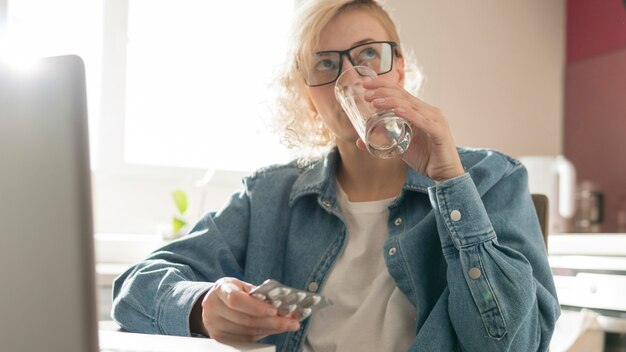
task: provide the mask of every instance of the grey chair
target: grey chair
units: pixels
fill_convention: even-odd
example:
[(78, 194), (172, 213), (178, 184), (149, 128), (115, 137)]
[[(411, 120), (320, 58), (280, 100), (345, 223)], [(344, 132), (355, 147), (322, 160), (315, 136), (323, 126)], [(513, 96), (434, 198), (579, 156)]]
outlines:
[(547, 250), (548, 240), (548, 210), (549, 205), (547, 196), (543, 194), (538, 194), (534, 193), (531, 194), (533, 203), (535, 208), (541, 229), (543, 235), (544, 243)]

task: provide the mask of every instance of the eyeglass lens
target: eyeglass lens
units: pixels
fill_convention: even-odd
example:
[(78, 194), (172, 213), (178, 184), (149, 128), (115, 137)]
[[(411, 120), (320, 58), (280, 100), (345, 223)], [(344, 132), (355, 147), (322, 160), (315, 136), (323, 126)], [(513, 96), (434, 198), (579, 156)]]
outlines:
[[(393, 49), (391, 44), (386, 41), (381, 43), (367, 43), (351, 48), (348, 54), (352, 65), (356, 65), (367, 66), (375, 70), (377, 74), (387, 73), (391, 70), (393, 58)], [(313, 86), (326, 84), (335, 81), (341, 73), (341, 53), (333, 51), (315, 53), (311, 58), (306, 81), (308, 85)]]

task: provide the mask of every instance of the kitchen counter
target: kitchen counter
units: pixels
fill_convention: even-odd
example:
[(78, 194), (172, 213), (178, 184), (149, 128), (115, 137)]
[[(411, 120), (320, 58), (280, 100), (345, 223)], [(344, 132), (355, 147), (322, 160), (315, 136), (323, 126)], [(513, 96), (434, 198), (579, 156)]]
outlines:
[(548, 246), (549, 261), (553, 272), (558, 296), (562, 309), (553, 340), (577, 340), (570, 351), (623, 351), (626, 333), (626, 234), (600, 233), (580, 234), (569, 233), (549, 235)]

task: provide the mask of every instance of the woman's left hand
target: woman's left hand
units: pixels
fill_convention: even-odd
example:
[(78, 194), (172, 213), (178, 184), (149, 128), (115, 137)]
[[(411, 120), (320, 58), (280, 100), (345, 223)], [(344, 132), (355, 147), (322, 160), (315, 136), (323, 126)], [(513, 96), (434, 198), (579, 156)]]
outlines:
[(446, 118), (438, 108), (428, 104), (407, 92), (401, 85), (378, 78), (364, 83), (364, 87), (372, 92), (366, 96), (366, 100), (371, 102), (378, 109), (392, 109), (400, 117), (410, 122), (413, 128), (413, 136), (409, 147), (403, 155), (403, 159), (410, 167), (436, 181), (441, 181), (461, 175), (465, 172), (462, 165)]

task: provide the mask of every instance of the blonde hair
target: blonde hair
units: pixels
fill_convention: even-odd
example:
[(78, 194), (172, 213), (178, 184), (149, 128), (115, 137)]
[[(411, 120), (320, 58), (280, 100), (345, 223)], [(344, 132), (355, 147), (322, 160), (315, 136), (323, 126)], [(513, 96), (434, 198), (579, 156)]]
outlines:
[[(379, 21), (388, 34), (391, 40), (399, 44), (395, 54), (399, 57), (403, 57), (399, 35), (394, 23), (385, 9), (376, 0), (308, 0), (303, 3), (294, 19), (287, 59), (282, 72), (276, 83), (277, 89), (277, 109), (274, 122), (275, 126), (281, 136), (281, 142), (293, 151), (305, 162), (316, 159), (335, 146), (333, 134), (326, 128), (317, 114), (310, 108), (307, 97), (307, 88), (301, 69), (306, 58), (312, 53), (319, 50), (320, 34), (325, 26), (338, 15), (349, 10), (365, 10)], [(405, 57), (406, 81), (413, 81), (406, 67), (412, 67)]]

